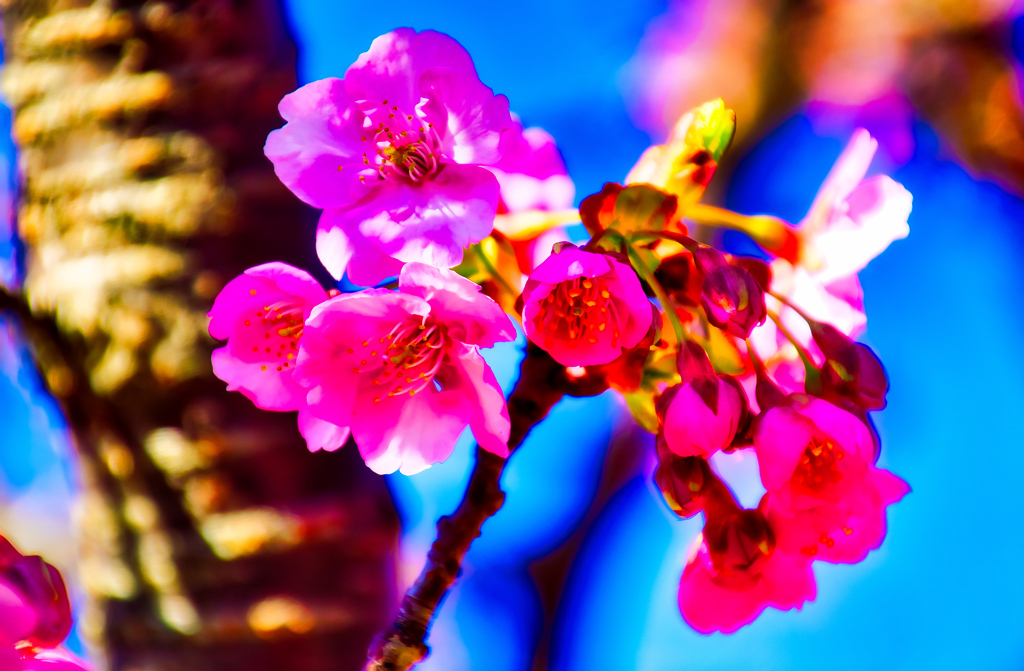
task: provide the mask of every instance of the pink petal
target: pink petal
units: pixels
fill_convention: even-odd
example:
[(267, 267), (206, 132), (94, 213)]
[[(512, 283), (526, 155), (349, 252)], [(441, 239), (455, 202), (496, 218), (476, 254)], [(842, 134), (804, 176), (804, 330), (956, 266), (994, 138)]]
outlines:
[(820, 429), (840, 443), (847, 452), (859, 456), (864, 462), (871, 463), (874, 459), (875, 446), (870, 431), (862, 421), (852, 414), (826, 401), (819, 399), (811, 399), (809, 403), (801, 407), (800, 411)]
[(771, 409), (759, 417), (754, 432), (754, 444), (757, 455), (762, 482), (768, 491), (778, 490), (787, 485), (808, 443), (818, 432), (813, 422), (805, 417), (792, 407), (782, 406)]
[(482, 347), (492, 347), (496, 342), (516, 340), (516, 333), (514, 325), (498, 304), (482, 293), (479, 285), (449, 270), (414, 262), (404, 265), (399, 278), (399, 287), (402, 292), (423, 298), (431, 305), (431, 314), (448, 325), (448, 334), (457, 341)]
[(459, 392), (440, 392), (430, 387), (425, 392), (412, 397), (404, 395), (381, 399), (380, 403), (373, 403), (364, 397), (359, 400), (359, 411), (353, 419), (352, 432), (361, 454), (370, 469), (382, 475), (398, 470), (405, 475), (412, 475), (446, 459), (451, 453), (458, 438), (469, 422), (467, 408)]
[(612, 259), (604, 254), (585, 252), (574, 246), (564, 246), (558, 253), (551, 254), (546, 261), (537, 268), (531, 276), (524, 291), (524, 301), (526, 291), (530, 290), (531, 285), (544, 284), (554, 284), (579, 277), (597, 277), (608, 273), (611, 269)]
[(898, 502), (911, 491), (910, 485), (901, 478), (890, 472), (884, 469), (872, 468), (871, 473), (872, 483), (883, 503), (887, 505)]
[[(612, 273), (615, 277), (618, 288), (612, 292), (620, 312), (621, 332), (619, 346), (627, 349), (636, 346), (647, 333), (652, 323), (654, 314), (650, 303), (635, 272), (629, 266), (611, 259), (610, 267)], [(624, 323), (621, 323), (621, 316), (628, 316)]]
[(305, 400), (316, 417), (342, 427), (349, 426), (355, 431), (353, 416), (359, 397), (371, 402), (374, 397), (371, 374), (354, 372), (360, 369), (360, 363), (374, 347), (382, 347), (380, 340), (388, 334), (396, 323), (410, 315), (429, 315), (429, 305), (419, 298), (385, 290), (365, 290), (357, 293), (339, 296), (323, 303), (315, 309), (307, 321), (293, 376), (296, 381), (308, 390)]
[(510, 421), (504, 395), (491, 369), (474, 346), (460, 345), (455, 348), (450, 357), (451, 368), (440, 382), (444, 390), (460, 393), (464, 396), (464, 402), (470, 409), (469, 425), (479, 445), (488, 451), (502, 457), (509, 456), (508, 442), (510, 433)]
[(848, 144), (835, 163), (822, 185), (811, 208), (809, 218), (816, 219), (821, 216), (826, 221), (831, 218), (831, 210), (840, 204), (852, 192), (865, 176), (877, 149), (878, 144), (865, 129), (857, 129), (853, 134)]
[(340, 280), (347, 271), (349, 281), (360, 286), (373, 286), (390, 277), (398, 275), (403, 265), (401, 261), (384, 254), (375, 242), (366, 238), (357, 228), (344, 229), (335, 223), (338, 217), (344, 210), (330, 209), (322, 213), (316, 235), (316, 247), (318, 256), (324, 266), (333, 277)]
[(438, 118), (438, 114), (430, 115), (434, 109), (444, 108), (447, 137), (442, 140), (446, 145), (446, 152), (456, 163), (482, 165), (495, 164), (501, 157), (513, 128), (508, 99), (502, 95), (495, 95), (492, 90), (480, 81), (474, 69), (461, 70), (440, 68), (433, 68), (422, 73), (419, 80), (420, 92), (429, 102), (423, 106), (428, 118)]
[(912, 208), (912, 196), (902, 185), (885, 176), (880, 176), (865, 181), (855, 188), (846, 200), (847, 213), (828, 224), (826, 228), (815, 236), (813, 243), (824, 264), (823, 268), (815, 274), (819, 282), (826, 284), (859, 272), (873, 259), (880, 254), (895, 240), (905, 238), (909, 232), (907, 221)]
[(307, 444), (309, 452), (315, 452), (321, 449), (328, 451), (334, 451), (344, 446), (351, 432), (348, 426), (339, 426), (315, 417), (308, 408), (304, 407), (299, 410), (298, 417), (298, 427)]
[(12, 645), (28, 636), (36, 627), (37, 615), (19, 592), (4, 582), (0, 582), (0, 643)]
[(345, 73), (345, 87), (354, 100), (387, 100), (404, 111), (414, 109), (421, 101), (420, 77), (424, 71), (433, 68), (450, 68), (456, 70), (469, 70), (475, 74), (475, 67), (469, 54), (456, 40), (444, 34), (429, 30), (418, 33), (411, 28), (399, 28), (376, 38), (369, 47)]
[(64, 648), (50, 650), (37, 650), (30, 656), (22, 661), (19, 671), (91, 671), (91, 667)]
[(296, 305), (301, 311), (300, 318), (308, 315), (314, 306), (327, 298), (327, 294), (316, 280), (303, 271), (281, 263), (270, 263), (250, 269), (227, 284), (217, 297), (209, 314), (211, 336), (220, 339), (228, 338), (228, 345), (213, 351), (212, 361), (215, 374), (227, 383), (229, 390), (241, 392), (263, 409), (282, 411), (295, 410), (301, 407), (306, 392), (291, 377), (297, 351), (294, 336), (281, 335), (281, 324), (265, 320), (266, 308), (285, 302)]
[(672, 452), (681, 456), (708, 456), (730, 444), (738, 427), (742, 409), (738, 391), (731, 385), (719, 379), (718, 414), (713, 413), (689, 383), (682, 385), (670, 404), (665, 416), (664, 433), (666, 443)]
[(348, 95), (343, 80), (331, 78), (311, 83), (286, 96), (280, 104), (280, 112), (288, 123), (282, 128), (269, 133), (264, 152), (273, 163), (276, 173), (283, 183), (305, 202), (319, 208), (345, 206), (365, 195), (367, 187), (359, 178), (376, 179), (376, 168), (363, 164), (363, 153), (376, 151), (372, 139), (364, 140), (366, 133), (363, 128), (364, 114), (357, 109)]
[(743, 590), (730, 589), (714, 582), (712, 565), (705, 546), (698, 537), (701, 544), (695, 556), (688, 561), (680, 586), (678, 597), (680, 610), (687, 623), (703, 635), (718, 632), (729, 634), (752, 622), (769, 606), (785, 610), (802, 607), (803, 603), (816, 597), (816, 586), (809, 562), (800, 558), (794, 558), (775, 552), (765, 565), (762, 574), (753, 587)]
[(573, 182), (568, 176), (564, 162), (552, 137), (540, 128), (531, 128), (524, 130), (518, 120), (513, 120), (519, 134), (513, 136), (500, 161), (488, 167), (497, 177), (501, 186), (501, 197), (508, 211), (517, 212), (534, 209), (547, 210), (567, 209), (572, 206), (575, 194)]
[[(382, 256), (400, 262), (416, 261), (447, 268), (461, 263), (464, 248), (483, 239), (491, 232), (498, 202), (499, 186), (495, 177), (482, 167), (448, 164), (431, 180), (415, 185), (396, 182), (380, 182), (372, 196), (351, 207), (326, 210), (321, 217), (318, 228), (318, 251), (325, 266), (337, 277), (347, 268), (353, 282), (363, 285), (372, 285), (394, 275), (394, 262), (381, 263)], [(342, 234), (331, 233), (338, 228)]]

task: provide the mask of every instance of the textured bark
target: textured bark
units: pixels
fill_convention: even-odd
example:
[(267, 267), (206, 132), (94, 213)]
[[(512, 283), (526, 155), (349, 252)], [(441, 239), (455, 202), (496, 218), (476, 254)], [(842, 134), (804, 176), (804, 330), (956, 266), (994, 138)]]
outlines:
[(308, 454), (292, 413), (263, 413), (212, 375), (205, 315), (222, 284), (249, 266), (280, 259), (315, 271), (320, 268), (313, 254), (314, 214), (279, 184), (261, 150), (267, 133), (281, 124), (275, 105), (295, 85), (294, 54), (275, 0), (199, 0), (168, 3), (9, 0), (1, 3), (6, 63), (1, 89), (14, 111), (13, 131), (20, 153), (22, 191), (17, 224), (24, 244), (25, 298), (35, 316), (26, 326), (46, 384), (64, 406), (78, 447), (84, 488), (78, 517), (82, 534), (81, 579), (92, 599), (80, 622), (84, 633), (105, 655), (110, 669), (204, 671), (208, 669), (360, 669), (371, 637), (391, 616), (398, 523), (382, 480), (366, 470), (352, 445), (335, 454)]

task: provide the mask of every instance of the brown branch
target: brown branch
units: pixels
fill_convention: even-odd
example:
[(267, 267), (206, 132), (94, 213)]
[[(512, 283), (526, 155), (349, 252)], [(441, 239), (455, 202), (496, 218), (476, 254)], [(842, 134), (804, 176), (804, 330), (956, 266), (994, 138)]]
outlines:
[[(407, 592), (392, 626), (371, 644), (366, 671), (405, 671), (424, 659), (430, 651), (425, 641), (436, 611), (458, 577), (464, 556), (480, 533), (483, 523), (502, 507), (505, 496), (500, 487), (500, 478), (507, 460), (477, 447), (476, 461), (465, 495), (454, 513), (438, 520), (436, 538), (428, 554), (426, 563), (418, 579)], [(605, 382), (587, 376), (573, 378), (566, 374), (566, 369), (538, 347), (530, 343), (520, 369), (520, 377), (508, 400), (511, 431), (508, 444), (510, 453), (520, 445), (533, 427), (546, 417), (553, 406), (565, 395), (584, 396), (597, 394), (607, 388)]]

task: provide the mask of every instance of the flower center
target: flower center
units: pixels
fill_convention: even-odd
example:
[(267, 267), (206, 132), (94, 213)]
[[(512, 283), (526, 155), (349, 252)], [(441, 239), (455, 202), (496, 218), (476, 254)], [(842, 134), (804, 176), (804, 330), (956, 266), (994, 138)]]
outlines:
[[(380, 402), (382, 398), (399, 396), (405, 394), (412, 396), (431, 385), (443, 362), (448, 343), (448, 336), (444, 327), (421, 318), (398, 323), (386, 336), (362, 342), (359, 364), (352, 369), (355, 374), (365, 373), (373, 375), (372, 383), (375, 388), (374, 402)], [(356, 354), (355, 348), (349, 348), (349, 354)]]
[(534, 321), (539, 332), (546, 330), (563, 338), (584, 341), (590, 344), (597, 344), (600, 334), (612, 324), (612, 347), (617, 346), (619, 334), (617, 313), (610, 297), (610, 293), (599, 278), (577, 278), (559, 283), (556, 287), (543, 301), (540, 312)]
[[(277, 368), (278, 372), (292, 365), (297, 352), (299, 340), (303, 334), (305, 302), (299, 298), (282, 300), (264, 307), (255, 314), (263, 326), (265, 343), (261, 346), (254, 345), (253, 351), (271, 355), (276, 354), (276, 358), (281, 360)], [(252, 321), (247, 319), (244, 324), (251, 327)], [(260, 370), (267, 371), (267, 365), (263, 365)]]
[[(440, 166), (439, 140), (432, 124), (424, 124), (422, 120), (413, 114), (406, 113), (393, 105), (388, 108), (386, 99), (382, 112), (386, 112), (386, 120), (379, 121), (375, 136), (378, 170), (379, 178), (417, 183), (429, 178), (439, 170)], [(369, 163), (369, 158), (364, 153), (364, 162)]]
[(799, 492), (812, 495), (820, 494), (827, 488), (843, 479), (843, 474), (839, 469), (837, 462), (842, 460), (845, 456), (845, 452), (830, 439), (822, 439), (818, 437), (812, 437), (808, 443), (798, 463), (791, 480), (793, 489)]

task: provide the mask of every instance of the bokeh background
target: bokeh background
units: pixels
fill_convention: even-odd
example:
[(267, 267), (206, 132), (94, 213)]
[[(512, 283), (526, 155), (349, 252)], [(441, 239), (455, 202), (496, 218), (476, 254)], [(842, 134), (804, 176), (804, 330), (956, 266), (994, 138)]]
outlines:
[[(1024, 530), (1019, 512), (1024, 445), (1019, 427), (1024, 405), (1024, 295), (1020, 269), (1024, 253), (1024, 154), (1018, 73), (1024, 48), (1024, 21), (1015, 2), (878, 0), (789, 3), (771, 0), (450, 2), (283, 0), (300, 52), (300, 81), (339, 75), (380, 34), (401, 25), (446, 31), (469, 48), (483, 81), (506, 96), (527, 126), (543, 126), (559, 143), (580, 199), (610, 181), (621, 180), (645, 147), (661, 140), (675, 115), (705, 98), (722, 96), (738, 110), (741, 133), (711, 197), (743, 213), (771, 213), (798, 222), (853, 129), (864, 124), (882, 141), (873, 171), (891, 174), (915, 195), (910, 237), (893, 245), (861, 273), (868, 317), (866, 340), (886, 362), (892, 383), (888, 408), (875, 416), (884, 443), (881, 464), (908, 480), (914, 493), (889, 510), (889, 535), (881, 548), (855, 567), (816, 564), (819, 598), (799, 612), (773, 611), (731, 637), (696, 635), (678, 616), (676, 590), (688, 547), (700, 529), (700, 520), (677, 521), (649, 483), (653, 449), (612, 395), (563, 401), (514, 456), (503, 481), (508, 496), (505, 508), (486, 524), (461, 581), (444, 605), (430, 640), (435, 652), (422, 669), (556, 670), (811, 669), (1021, 669), (1024, 665)], [(5, 335), (0, 344), (0, 528), (28, 551), (43, 552), (60, 566), (74, 567), (70, 527), (75, 478), (60, 417), (26, 367), (21, 347)], [(437, 517), (456, 507), (472, 461), (465, 437), (450, 460), (415, 477), (391, 476), (388, 481), (403, 519), (402, 578), (409, 580), (419, 569)], [(756, 464), (742, 453), (716, 461), (747, 506), (757, 502)], [(514, 382), (518, 349), (509, 345), (488, 355), (506, 390)], [(13, 275), (10, 221), (0, 221), (0, 272)], [(10, 185), (15, 163), (5, 138), (0, 183)], [(740, 251), (753, 251), (745, 240), (733, 237), (725, 242)], [(0, 196), (0, 211), (9, 212), (9, 187)]]

